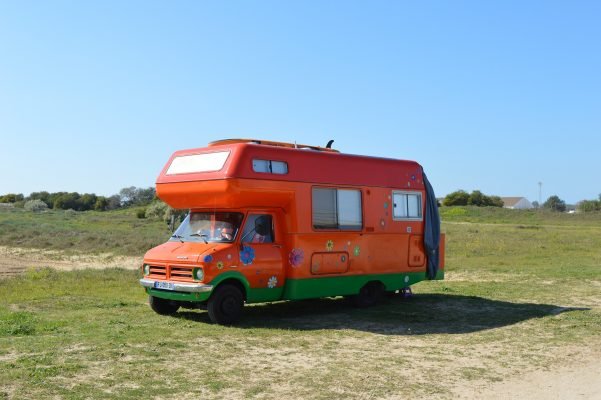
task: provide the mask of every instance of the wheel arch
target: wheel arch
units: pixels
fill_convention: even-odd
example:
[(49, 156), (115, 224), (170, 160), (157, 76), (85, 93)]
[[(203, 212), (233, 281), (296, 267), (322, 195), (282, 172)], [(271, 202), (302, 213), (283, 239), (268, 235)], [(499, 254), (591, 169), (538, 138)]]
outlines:
[(226, 284), (230, 284), (238, 287), (242, 293), (243, 297), (246, 302), (247, 298), (247, 294), (251, 286), (245, 276), (241, 273), (237, 271), (229, 271), (219, 275), (211, 283), (213, 287), (212, 295), (218, 287)]

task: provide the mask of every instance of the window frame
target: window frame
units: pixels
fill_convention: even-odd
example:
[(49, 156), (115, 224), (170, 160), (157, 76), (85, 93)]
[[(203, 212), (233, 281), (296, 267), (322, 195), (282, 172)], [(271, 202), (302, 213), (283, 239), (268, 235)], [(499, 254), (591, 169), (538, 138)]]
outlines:
[[(423, 198), (423, 194), (421, 191), (399, 190), (393, 190), (392, 193), (392, 217), (394, 221), (422, 221), (424, 212)], [(418, 197), (419, 213), (419, 217), (413, 217), (409, 216), (405, 217), (400, 217), (396, 216), (395, 211), (395, 195), (417, 195)], [(408, 212), (408, 200), (405, 205), (407, 208), (407, 214)]]
[[(364, 199), (363, 192), (360, 188), (348, 187), (317, 186), (316, 186), (311, 187), (311, 226), (313, 231), (320, 232), (324, 232), (328, 231), (333, 232), (360, 232), (364, 230), (364, 223), (365, 219), (364, 214)], [(334, 190), (336, 194), (335, 197), (336, 202), (335, 205), (336, 227), (319, 228), (314, 225), (314, 199), (313, 194), (316, 189), (330, 190)], [(358, 192), (360, 204), (359, 215), (361, 219), (359, 227), (342, 229), (339, 220), (340, 208), (338, 202), (339, 197), (337, 192), (340, 190), (351, 191)]]

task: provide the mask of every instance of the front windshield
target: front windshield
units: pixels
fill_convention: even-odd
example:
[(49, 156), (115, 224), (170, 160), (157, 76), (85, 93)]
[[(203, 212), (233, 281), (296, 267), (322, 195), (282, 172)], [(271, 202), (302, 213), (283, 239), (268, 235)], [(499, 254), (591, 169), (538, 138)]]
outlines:
[(243, 213), (227, 212), (191, 212), (184, 220), (174, 233), (170, 241), (203, 242), (228, 242), (230, 243), (234, 241), (239, 230), (243, 217)]

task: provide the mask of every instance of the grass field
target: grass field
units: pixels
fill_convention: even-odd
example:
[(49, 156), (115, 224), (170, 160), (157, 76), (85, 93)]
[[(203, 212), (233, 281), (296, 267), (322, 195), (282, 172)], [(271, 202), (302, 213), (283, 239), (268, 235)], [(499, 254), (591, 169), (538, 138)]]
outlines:
[(39, 213), (33, 213), (22, 209), (8, 208), (0, 208), (0, 244), (4, 246), (12, 246), (22, 248), (41, 248), (47, 250), (59, 250), (67, 254), (80, 253), (88, 254), (109, 253), (116, 255), (138, 256), (144, 254), (146, 250), (164, 242), (169, 233), (168, 225), (158, 219), (140, 219), (135, 216), (138, 208), (132, 208), (108, 212), (96, 212), (92, 211), (82, 212), (55, 210), (51, 210)]
[[(58, 272), (50, 269), (30, 270), (22, 276), (0, 280), (0, 399), (79, 398), (135, 399), (142, 398), (251, 398), (264, 399), (297, 398), (325, 399), (434, 398), (478, 397), (479, 390), (497, 382), (509, 380), (535, 370), (550, 370), (560, 365), (587, 365), (601, 356), (601, 215), (574, 215), (463, 208), (448, 208), (441, 211), (447, 236), (447, 281), (423, 282), (414, 286), (415, 297), (408, 299), (392, 298), (371, 309), (352, 309), (340, 298), (247, 306), (244, 320), (236, 328), (211, 325), (205, 311), (180, 311), (176, 317), (158, 317), (149, 308), (135, 272), (121, 269)], [(135, 233), (126, 226), (139, 221), (135, 231), (145, 231), (149, 242), (166, 234), (158, 223), (119, 213), (123, 227), (116, 235), (110, 228), (89, 227), (87, 222), (63, 222), (60, 215), (51, 215), (65, 231), (76, 229), (98, 236), (101, 244), (104, 228), (127, 242)], [(19, 214), (0, 215), (1, 239), (6, 238), (5, 220), (19, 221)], [(68, 251), (98, 251), (86, 246), (79, 250), (76, 239)], [(118, 246), (124, 254), (142, 244)], [(106, 218), (88, 213), (68, 218)], [(20, 223), (14, 221), (12, 234), (20, 235)], [(40, 221), (24, 223), (28, 230)], [(23, 248), (35, 242), (18, 242)], [(61, 248), (61, 241), (56, 238), (55, 248)]]

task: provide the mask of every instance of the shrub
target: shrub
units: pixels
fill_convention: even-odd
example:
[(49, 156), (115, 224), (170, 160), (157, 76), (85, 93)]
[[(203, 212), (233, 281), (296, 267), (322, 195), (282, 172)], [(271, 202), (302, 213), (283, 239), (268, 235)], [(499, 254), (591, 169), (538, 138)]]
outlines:
[(146, 218), (146, 208), (141, 208), (137, 210), (136, 211), (136, 217), (140, 219), (142, 219)]
[(154, 218), (163, 219), (165, 218), (169, 208), (166, 203), (160, 201), (156, 201), (149, 205), (147, 209), (146, 208), (146, 212), (145, 216), (148, 218)]
[(22, 201), (25, 199), (24, 198), (23, 194), (15, 194), (11, 193), (3, 196), (0, 196), (0, 203), (14, 203), (18, 201)]
[(577, 206), (577, 210), (581, 212), (601, 211), (601, 200), (584, 200), (580, 202), (579, 202)]
[(462, 190), (458, 190), (458, 191), (451, 193), (444, 198), (443, 203), (444, 206), (462, 206), (471, 205), (481, 207), (489, 206), (496, 207), (503, 207), (503, 200), (498, 196), (488, 196), (484, 194), (479, 190), (475, 190), (470, 194)]
[(458, 190), (447, 195), (443, 201), (443, 206), (467, 206), (469, 198), (469, 194), (462, 190)]
[(551, 195), (543, 205), (544, 208), (554, 211), (564, 212), (566, 210), (566, 206), (565, 201), (561, 199), (558, 196), (554, 195), (552, 197)]
[(77, 215), (77, 213), (76, 211), (72, 209), (69, 209), (64, 211), (65, 216), (69, 217), (73, 217)]
[(41, 200), (29, 200), (24, 204), (24, 208), (29, 211), (35, 212), (39, 212), (47, 210), (48, 208), (47, 204)]

